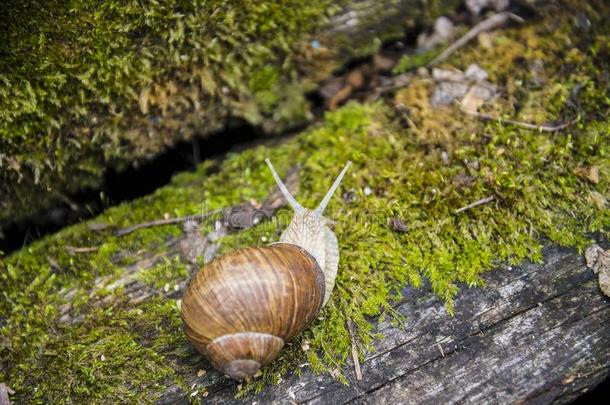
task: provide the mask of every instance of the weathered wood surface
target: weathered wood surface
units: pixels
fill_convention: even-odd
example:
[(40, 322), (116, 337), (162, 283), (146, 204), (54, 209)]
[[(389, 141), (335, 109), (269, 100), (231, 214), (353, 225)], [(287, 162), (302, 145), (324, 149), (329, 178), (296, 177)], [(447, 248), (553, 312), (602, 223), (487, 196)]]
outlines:
[[(574, 250), (555, 247), (546, 247), (543, 265), (529, 264), (512, 268), (503, 267), (486, 274), (487, 288), (464, 289), (457, 298), (454, 317), (450, 316), (436, 297), (426, 288), (404, 290), (405, 298), (394, 307), (407, 317), (405, 328), (395, 328), (388, 320), (377, 324), (374, 330), (386, 336), (375, 343), (375, 352), (369, 354), (362, 365), (363, 379), (356, 382), (352, 366), (345, 367), (352, 384), (345, 386), (326, 375), (314, 375), (306, 370), (301, 377), (291, 376), (277, 386), (270, 386), (261, 393), (239, 400), (234, 399), (235, 383), (220, 377), (213, 377), (205, 403), (225, 404), (234, 403), (378, 403), (382, 404), (411, 403), (566, 403), (606, 378), (610, 370), (610, 300), (600, 292), (595, 274), (585, 266), (583, 258)], [(173, 403), (186, 401), (186, 394), (175, 387), (170, 387), (158, 402)]]
[(331, 18), (322, 33), (325, 36), (335, 43), (336, 49), (343, 61), (356, 57), (369, 56), (372, 51), (384, 41), (403, 38), (406, 31), (419, 25), (432, 23), (437, 13), (450, 12), (461, 3), (456, 0), (442, 0), (435, 2), (423, 2), (411, 0), (353, 0), (345, 4), (341, 10)]

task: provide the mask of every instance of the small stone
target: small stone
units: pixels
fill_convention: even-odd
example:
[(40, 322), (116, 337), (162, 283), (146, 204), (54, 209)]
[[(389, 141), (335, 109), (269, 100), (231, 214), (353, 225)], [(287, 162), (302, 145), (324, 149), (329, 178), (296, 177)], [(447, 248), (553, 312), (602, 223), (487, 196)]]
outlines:
[(364, 188), (363, 192), (365, 196), (368, 196), (372, 194), (373, 192), (371, 188), (367, 186), (367, 187)]
[(310, 347), (308, 340), (304, 339), (301, 345), (303, 351), (307, 351), (311, 348)]
[(483, 69), (475, 63), (473, 63), (469, 65), (464, 74), (465, 75), (467, 79), (472, 80), (476, 82), (480, 82), (485, 81), (488, 77), (488, 73)]
[(197, 373), (197, 376), (200, 377), (204, 377), (207, 373), (207, 371), (203, 369), (199, 369)]
[(453, 23), (448, 17), (441, 16), (436, 19), (431, 33), (422, 33), (417, 38), (417, 48), (421, 50), (427, 50), (444, 43), (448, 42), (453, 37), (455, 29)]
[(505, 9), (509, 6), (510, 0), (465, 0), (466, 8), (474, 15), (479, 15), (483, 9), (492, 9), (496, 11), (501, 11)]
[(452, 104), (455, 100), (460, 99), (466, 94), (469, 88), (467, 84), (460, 82), (454, 82), (446, 81), (438, 84), (434, 90), (433, 94), (431, 98), (430, 104), (434, 107), (448, 106)]
[(496, 91), (495, 86), (491, 85), (487, 86), (478, 84), (475, 84), (470, 88), (461, 101), (461, 106), (464, 111), (471, 112), (477, 112), (478, 108), (482, 106), (486, 102), (496, 96)]
[(100, 357), (101, 362), (102, 361), (105, 361), (106, 359), (105, 355), (102, 354)]

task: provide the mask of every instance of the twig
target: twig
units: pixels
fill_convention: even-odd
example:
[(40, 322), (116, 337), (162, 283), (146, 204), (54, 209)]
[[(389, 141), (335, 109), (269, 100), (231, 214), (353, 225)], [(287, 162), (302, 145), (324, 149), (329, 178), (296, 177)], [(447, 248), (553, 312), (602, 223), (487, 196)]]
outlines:
[(445, 356), (445, 354), (440, 343), (437, 343), (437, 346), (440, 352), (442, 357), (444, 358)]
[(99, 246), (84, 247), (66, 246), (66, 249), (70, 255), (72, 255), (76, 253), (89, 253), (97, 251), (99, 248)]
[(494, 200), (495, 196), (491, 195), (493, 196), (486, 197), (476, 201), (466, 206), (460, 208), (455, 211), (455, 214), (458, 214), (462, 212), (473, 208), (490, 202)]
[(223, 212), (223, 209), (216, 209), (203, 214), (199, 214), (181, 217), (158, 220), (151, 221), (137, 224), (132, 226), (120, 229), (115, 232), (116, 236), (123, 236), (133, 232), (140, 229), (152, 227), (157, 226), (168, 225), (181, 223), (190, 220), (201, 221), (209, 217)]
[(553, 126), (539, 125), (518, 121), (500, 118), (485, 114), (479, 113), (474, 111), (470, 111), (462, 109), (463, 112), (467, 114), (483, 120), (490, 121), (497, 121), (501, 123), (504, 123), (517, 126), (522, 128), (529, 129), (537, 130), (543, 132), (554, 132), (559, 131), (568, 127), (572, 125), (577, 122), (578, 118), (566, 122), (558, 125)]
[(355, 330), (355, 326), (352, 320), (348, 318), (347, 325), (350, 336), (351, 342), (351, 352), (354, 364), (355, 374), (358, 381), (362, 380), (362, 374), (358, 354), (356, 338)]
[(525, 22), (522, 18), (510, 12), (501, 12), (490, 17), (477, 24), (472, 28), (468, 32), (447, 48), (439, 55), (430, 62), (429, 62), (428, 66), (434, 66), (442, 62), (459, 49), (483, 32), (492, 30), (503, 24), (510, 19), (521, 23)]
[[(174, 218), (155, 220), (138, 224), (128, 227), (120, 229), (115, 232), (116, 236), (123, 236), (140, 229), (157, 226), (177, 224), (189, 221), (202, 221), (212, 216), (225, 212), (225, 207), (200, 214)], [(268, 216), (278, 209), (285, 206), (286, 202), (281, 192), (278, 189), (264, 200), (260, 209), (255, 210), (264, 213)], [(295, 193), (298, 188), (299, 182), (297, 167), (292, 167), (287, 174), (285, 183), (291, 193)], [(229, 210), (238, 209), (239, 206), (229, 207)], [(256, 208), (250, 204), (251, 209)], [(250, 227), (255, 224), (249, 224)]]

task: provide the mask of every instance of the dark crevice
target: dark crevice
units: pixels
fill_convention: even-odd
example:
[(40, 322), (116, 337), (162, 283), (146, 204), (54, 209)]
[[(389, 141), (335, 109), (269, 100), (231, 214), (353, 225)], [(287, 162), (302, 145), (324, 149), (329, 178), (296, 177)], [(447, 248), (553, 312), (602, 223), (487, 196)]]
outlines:
[(201, 161), (208, 159), (220, 159), (228, 152), (262, 140), (265, 134), (259, 129), (250, 125), (243, 121), (239, 121), (214, 134), (204, 137), (196, 137), (189, 141), (181, 142), (150, 160), (123, 170), (109, 169), (105, 175), (100, 188), (76, 193), (65, 197), (63, 202), (53, 207), (46, 209), (27, 218), (4, 227), (0, 242), (0, 252), (8, 254), (29, 244), (44, 236), (58, 231), (64, 227), (92, 217), (99, 214), (106, 208), (147, 195), (168, 184), (173, 176), (180, 172), (194, 170)]

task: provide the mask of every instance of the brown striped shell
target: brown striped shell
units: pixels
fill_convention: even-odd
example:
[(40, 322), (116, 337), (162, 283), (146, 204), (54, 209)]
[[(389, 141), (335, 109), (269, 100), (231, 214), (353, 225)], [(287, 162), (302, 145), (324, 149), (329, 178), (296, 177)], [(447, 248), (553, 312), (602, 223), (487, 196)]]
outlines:
[(314, 257), (301, 247), (288, 243), (277, 243), (269, 246), (245, 248), (223, 256), (206, 265), (193, 277), (184, 294), (181, 309), (185, 333), (196, 349), (210, 359), (215, 367), (234, 379), (246, 379), (254, 375), (261, 367), (274, 359), (286, 342), (304, 330), (321, 309), (325, 294), (324, 274)]

